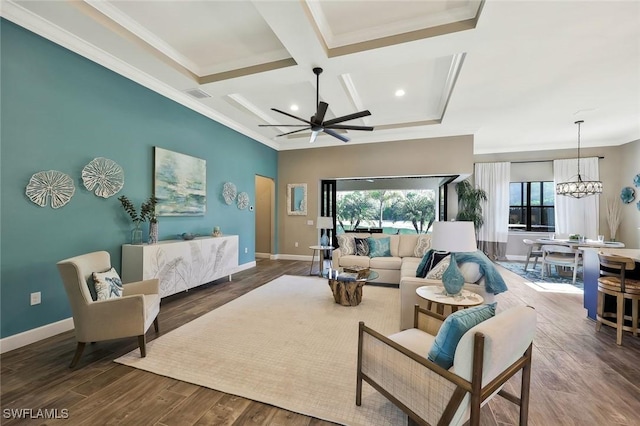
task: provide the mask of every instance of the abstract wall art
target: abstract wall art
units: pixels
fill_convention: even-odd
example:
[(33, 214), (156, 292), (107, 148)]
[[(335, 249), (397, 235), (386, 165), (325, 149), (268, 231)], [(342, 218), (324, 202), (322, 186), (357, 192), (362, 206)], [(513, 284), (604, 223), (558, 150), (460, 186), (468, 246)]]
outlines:
[(160, 216), (193, 216), (204, 215), (206, 211), (206, 160), (156, 147), (155, 152), (154, 194), (158, 201), (156, 207), (156, 214)]

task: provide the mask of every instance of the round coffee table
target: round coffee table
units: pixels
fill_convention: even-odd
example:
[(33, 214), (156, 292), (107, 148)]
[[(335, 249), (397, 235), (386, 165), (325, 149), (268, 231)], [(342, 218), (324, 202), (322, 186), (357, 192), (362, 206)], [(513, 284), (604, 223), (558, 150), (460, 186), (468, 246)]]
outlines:
[[(379, 274), (375, 271), (370, 270), (367, 276), (358, 278), (356, 273), (345, 273), (340, 267), (337, 276), (333, 274), (337, 271), (333, 270), (330, 270), (323, 272), (323, 277), (328, 278), (328, 282), (333, 294), (335, 302), (343, 306), (355, 306), (359, 305), (362, 299), (362, 288), (367, 282), (378, 278)], [(331, 277), (328, 273), (332, 273)]]
[(446, 294), (443, 286), (423, 286), (416, 289), (416, 292), (418, 296), (428, 301), (427, 309), (431, 310), (433, 304), (435, 304), (436, 312), (442, 316), (444, 313), (444, 308), (449, 305), (452, 313), (460, 309), (481, 305), (484, 301), (483, 297), (476, 293), (463, 289), (459, 295), (452, 296)]

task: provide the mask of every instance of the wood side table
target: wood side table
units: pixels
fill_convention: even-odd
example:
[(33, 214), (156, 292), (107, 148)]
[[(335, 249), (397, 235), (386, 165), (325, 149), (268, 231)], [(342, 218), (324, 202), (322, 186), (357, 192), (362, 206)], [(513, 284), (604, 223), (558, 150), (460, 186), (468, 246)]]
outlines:
[(447, 295), (443, 286), (422, 286), (416, 289), (416, 292), (418, 296), (428, 301), (427, 309), (432, 311), (432, 307), (435, 303), (436, 312), (441, 315), (444, 315), (445, 307), (449, 306), (451, 309), (451, 313), (464, 308), (481, 305), (484, 301), (483, 297), (476, 293), (463, 289), (459, 295), (453, 296)]

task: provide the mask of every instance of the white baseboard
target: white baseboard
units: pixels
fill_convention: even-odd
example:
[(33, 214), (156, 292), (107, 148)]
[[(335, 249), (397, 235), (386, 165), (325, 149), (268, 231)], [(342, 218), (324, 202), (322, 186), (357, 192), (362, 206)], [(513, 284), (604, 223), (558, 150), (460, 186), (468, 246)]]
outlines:
[[(73, 318), (71, 317), (66, 319), (29, 330), (1, 339), (0, 340), (0, 354), (4, 353), (53, 336), (65, 332), (74, 328)], [(233, 273), (235, 273), (256, 267), (256, 262), (252, 261), (238, 266)]]
[[(304, 255), (282, 254), (277, 254), (279, 255), (276, 255), (278, 260), (295, 260), (306, 261), (310, 261), (312, 260), (312, 256)], [(317, 260), (317, 255), (316, 258)]]
[[(506, 255), (508, 261), (526, 261), (526, 256), (524, 255)], [(533, 261), (534, 260), (530, 261), (533, 262)]]
[(73, 329), (74, 327), (73, 318), (70, 317), (59, 321), (6, 337), (0, 340), (0, 355), (10, 351), (30, 344), (56, 335)]

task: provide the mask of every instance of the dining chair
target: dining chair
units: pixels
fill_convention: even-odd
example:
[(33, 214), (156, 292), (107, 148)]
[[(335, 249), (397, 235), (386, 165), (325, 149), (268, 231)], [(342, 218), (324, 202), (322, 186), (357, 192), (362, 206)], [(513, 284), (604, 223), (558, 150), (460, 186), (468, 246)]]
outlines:
[(527, 271), (529, 262), (531, 258), (534, 258), (533, 269), (535, 270), (536, 265), (538, 260), (542, 255), (541, 246), (543, 246), (539, 243), (537, 243), (530, 239), (523, 239), (523, 243), (528, 247), (528, 251), (524, 268), (524, 271)]
[(545, 270), (549, 276), (550, 274), (550, 266), (563, 267), (573, 269), (573, 285), (575, 285), (578, 268), (581, 262), (581, 253), (579, 249), (561, 245), (544, 245), (541, 247), (542, 255), (542, 267), (541, 276), (543, 280), (545, 276)]
[[(640, 289), (640, 280), (626, 278), (626, 272), (635, 269), (635, 261), (630, 258), (600, 252), (599, 256), (600, 266), (600, 276), (598, 280), (597, 306), (596, 313), (596, 331), (600, 331), (602, 323), (616, 329), (616, 342), (618, 346), (622, 344), (623, 331), (630, 331), (637, 337), (640, 330), (639, 317)], [(616, 305), (615, 312), (605, 312), (605, 294), (616, 298)], [(631, 316), (625, 313), (625, 303), (628, 299), (631, 304)]]

